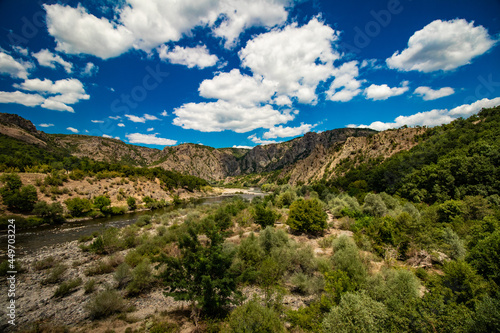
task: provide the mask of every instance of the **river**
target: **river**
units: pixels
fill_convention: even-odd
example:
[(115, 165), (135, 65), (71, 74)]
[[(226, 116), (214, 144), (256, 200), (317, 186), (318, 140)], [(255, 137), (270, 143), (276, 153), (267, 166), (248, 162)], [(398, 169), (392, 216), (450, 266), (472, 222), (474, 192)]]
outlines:
[[(261, 192), (255, 191), (242, 194), (234, 194), (203, 198), (192, 201), (188, 204), (177, 205), (151, 211), (144, 211), (96, 219), (73, 222), (68, 222), (57, 226), (51, 225), (47, 225), (24, 230), (17, 230), (16, 235), (16, 255), (20, 256), (27, 253), (33, 252), (45, 246), (63, 243), (79, 239), (82, 236), (89, 235), (96, 231), (100, 231), (104, 228), (109, 227), (113, 227), (122, 228), (128, 225), (135, 223), (139, 216), (146, 214), (163, 214), (175, 210), (195, 206), (218, 203), (230, 198), (237, 196), (250, 200), (255, 197), (265, 195)], [(2, 232), (0, 236), (0, 243), (6, 244), (7, 238), (6, 232)], [(5, 256), (5, 251), (0, 251), (0, 259)]]

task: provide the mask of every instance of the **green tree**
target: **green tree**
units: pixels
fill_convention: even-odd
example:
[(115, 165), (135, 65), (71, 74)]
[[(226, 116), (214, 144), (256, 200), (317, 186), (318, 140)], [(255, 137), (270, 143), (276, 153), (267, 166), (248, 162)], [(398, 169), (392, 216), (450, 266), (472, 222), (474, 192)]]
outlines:
[(255, 332), (270, 333), (285, 332), (284, 327), (280, 320), (279, 315), (269, 308), (261, 305), (259, 301), (255, 300), (250, 300), (249, 302), (234, 309), (229, 317), (228, 323), (229, 321), (230, 332), (239, 333), (251, 333)]
[(62, 216), (64, 211), (63, 207), (59, 202), (55, 202), (50, 204), (44, 201), (40, 201), (36, 203), (32, 212), (38, 216), (50, 222), (60, 223), (64, 221), (64, 218)]
[(236, 291), (236, 282), (234, 274), (230, 269), (235, 252), (224, 249), (224, 234), (216, 226), (206, 226), (205, 233), (209, 241), (201, 243), (194, 228), (190, 227), (180, 238), (179, 245), (181, 255), (177, 257), (168, 257), (164, 255), (158, 260), (166, 264), (160, 276), (166, 286), (171, 288), (168, 294), (178, 299), (190, 300), (198, 305), (204, 313), (210, 316), (217, 316), (223, 314), (226, 305), (231, 302)]
[(136, 199), (134, 197), (130, 196), (127, 199), (127, 204), (129, 208), (129, 210), (135, 210), (137, 207)]
[(385, 322), (389, 316), (385, 305), (370, 298), (367, 294), (359, 292), (360, 293), (347, 293), (343, 295), (338, 306), (333, 307), (330, 312), (325, 318), (322, 325), (324, 333), (340, 332), (344, 333), (351, 332), (355, 333), (364, 332), (368, 333), (377, 332), (384, 332)]
[(322, 233), (327, 227), (327, 214), (325, 213), (321, 204), (317, 199), (311, 199), (307, 200), (298, 200), (292, 203), (290, 207), (289, 216), (287, 222), (291, 229), (297, 232), (302, 232), (314, 234)]
[(469, 253), (468, 260), (474, 268), (475, 267), (480, 274), (487, 279), (491, 279), (500, 287), (500, 229), (497, 229), (494, 233), (479, 241), (475, 247)]
[(0, 195), (2, 196), (3, 202), (8, 208), (10, 210), (17, 210), (23, 212), (30, 212), (33, 210), (34, 206), (38, 199), (36, 188), (32, 185), (22, 186), (22, 182), (19, 176), (14, 173), (2, 175), (0, 179), (5, 185), (0, 189)]
[(267, 227), (268, 226), (273, 226), (278, 216), (276, 215), (278, 215), (272, 208), (268, 207), (267, 207), (262, 203), (254, 206), (253, 219), (254, 217), (255, 223), (256, 223), (260, 225), (263, 229)]
[(91, 210), (91, 201), (85, 198), (72, 198), (64, 201), (65, 204), (71, 215), (77, 217), (81, 216), (85, 213)]
[(94, 198), (93, 202), (93, 206), (98, 209), (102, 212), (105, 212), (111, 204), (111, 200), (106, 196), (102, 195)]

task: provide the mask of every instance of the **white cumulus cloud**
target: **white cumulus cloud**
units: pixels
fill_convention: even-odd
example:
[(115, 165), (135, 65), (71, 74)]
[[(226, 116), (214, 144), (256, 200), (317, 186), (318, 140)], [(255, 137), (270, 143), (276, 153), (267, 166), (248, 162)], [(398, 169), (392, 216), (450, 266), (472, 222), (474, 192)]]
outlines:
[(241, 134), (258, 128), (270, 128), (275, 125), (285, 123), (294, 119), (294, 115), (290, 113), (290, 110), (281, 112), (272, 108), (270, 105), (260, 106), (251, 106), (247, 107), (240, 105), (230, 103), (220, 100), (216, 102), (206, 103), (187, 103), (176, 109), (172, 112), (176, 115), (172, 123), (185, 129), (192, 129), (204, 132), (219, 132), (225, 130), (231, 130)]
[(0, 74), (6, 74), (14, 78), (18, 78), (25, 79), (28, 77), (28, 70), (33, 66), (29, 63), (25, 63), (18, 61), (8, 54), (4, 52), (0, 51)]
[(277, 94), (297, 98), (300, 103), (315, 103), (317, 98), (315, 90), (319, 83), (326, 80), (333, 75), (334, 69), (333, 62), (341, 57), (334, 49), (332, 44), (338, 40), (338, 32), (321, 22), (317, 18), (313, 18), (306, 24), (300, 27), (295, 23), (287, 26), (282, 29), (276, 29), (258, 36), (249, 41), (239, 54), (243, 66), (248, 68), (255, 74), (277, 84)]
[(400, 87), (390, 87), (386, 84), (378, 85), (372, 84), (364, 90), (364, 94), (367, 99), (371, 99), (375, 101), (380, 100), (385, 100), (391, 97), (401, 95), (409, 90), (407, 81), (403, 81)]
[(262, 140), (262, 139), (257, 137), (256, 134), (253, 134), (248, 137), (248, 139), (249, 139), (253, 142), (257, 144), (263, 145), (279, 143), (279, 142), (274, 141), (270, 140)]
[(233, 103), (248, 106), (256, 105), (269, 101), (275, 92), (276, 88), (276, 84), (257, 76), (250, 76), (241, 74), (239, 69), (234, 69), (227, 73), (220, 73), (213, 78), (202, 82), (199, 87), (199, 92), (202, 97), (222, 100)]
[(39, 126), (45, 128), (49, 127), (53, 127), (54, 125), (55, 124), (47, 123), (41, 123), (43, 124), (39, 124)]
[(167, 139), (165, 138), (157, 137), (158, 133), (151, 134), (131, 133), (132, 134), (128, 134), (124, 135), (128, 138), (130, 144), (131, 143), (138, 143), (156, 145), (169, 146), (174, 145), (178, 142), (175, 140)]
[(43, 49), (36, 53), (33, 53), (33, 57), (35, 57), (40, 65), (46, 67), (52, 68), (55, 69), (57, 64), (61, 65), (65, 70), (67, 73), (71, 73), (73, 68), (73, 64), (69, 62), (64, 60), (61, 56), (57, 55), (54, 54), (47, 49)]
[(12, 103), (19, 104), (30, 107), (41, 105), (44, 101), (46, 99), (38, 94), (27, 94), (19, 91), (11, 92), (0, 91), (0, 103)]
[(88, 62), (81, 72), (81, 75), (88, 77), (90, 77), (96, 75), (99, 69), (99, 67), (91, 62)]
[(192, 29), (199, 26), (211, 29), (216, 37), (225, 38), (225, 47), (232, 47), (237, 41), (241, 33), (248, 28), (259, 26), (270, 28), (286, 21), (288, 14), (285, 7), (292, 5), (291, 0), (259, 0), (250, 2), (243, 0), (125, 0), (123, 4), (114, 9), (114, 19), (100, 18), (90, 13), (80, 4), (76, 8), (58, 4), (44, 5), (47, 15), (47, 25), (49, 34), (55, 38), (57, 45), (57, 50), (73, 54), (91, 54), (104, 59), (112, 58), (124, 53), (133, 48), (148, 52), (162, 44), (179, 41), (184, 35), (189, 35)]
[(435, 109), (430, 111), (420, 112), (407, 116), (399, 116), (392, 122), (385, 122), (377, 121), (373, 122), (369, 125), (348, 125), (348, 127), (361, 128), (369, 128), (380, 131), (394, 128), (398, 128), (405, 125), (410, 126), (427, 126), (431, 127), (449, 123), (459, 117), (466, 117), (479, 112), (484, 108), (488, 108), (500, 105), (500, 96), (491, 100), (486, 98), (477, 101), (471, 104), (465, 104), (454, 108), (450, 110), (446, 109)]
[(404, 71), (410, 71), (415, 70), (423, 72), (429, 72), (441, 70), (448, 71), (470, 63), (472, 59), (487, 52), (495, 43), (483, 26), (474, 26), (474, 22), (468, 22), (464, 19), (455, 19), (448, 21), (436, 20), (427, 25), (422, 29), (416, 32), (410, 37), (407, 48), (401, 52), (397, 51), (390, 58), (386, 59), (387, 65), (392, 68)]
[(159, 56), (161, 60), (167, 60), (174, 64), (178, 64), (187, 66), (188, 68), (192, 68), (196, 67), (202, 69), (207, 67), (211, 67), (216, 65), (219, 59), (216, 55), (211, 54), (205, 45), (192, 48), (176, 46), (171, 52), (166, 45), (162, 45), (158, 50)]
[(334, 101), (346, 102), (351, 100), (356, 96), (361, 93), (361, 89), (360, 89), (362, 81), (356, 79), (359, 74), (358, 63), (357, 61), (351, 61), (341, 65), (341, 66), (333, 71), (335, 78), (331, 84), (329, 89), (326, 93), (329, 100)]
[(425, 86), (421, 86), (417, 88), (416, 88), (414, 92), (414, 94), (421, 96), (424, 100), (433, 100), (448, 96), (454, 94), (454, 89), (450, 87), (444, 87), (437, 90), (435, 90), (429, 87)]
[(65, 128), (69, 131), (70, 131), (74, 133), (78, 133), (79, 131), (78, 129), (71, 127), (69, 127)]
[(269, 131), (263, 134), (263, 138), (267, 139), (282, 138), (291, 137), (301, 135), (311, 131), (316, 125), (308, 124), (301, 123), (301, 125), (297, 127), (284, 127), (281, 125), (274, 127), (270, 128)]

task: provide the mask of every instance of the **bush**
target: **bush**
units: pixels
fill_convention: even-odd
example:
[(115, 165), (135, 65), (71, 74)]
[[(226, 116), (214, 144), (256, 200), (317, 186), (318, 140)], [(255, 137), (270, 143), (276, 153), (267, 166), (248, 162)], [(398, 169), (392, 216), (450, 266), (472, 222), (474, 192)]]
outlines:
[(136, 209), (137, 207), (136, 199), (134, 197), (130, 196), (127, 199), (127, 204), (129, 208), (129, 210), (133, 210), (132, 211)]
[(139, 227), (144, 227), (146, 225), (151, 223), (152, 217), (151, 215), (141, 215), (134, 224), (138, 226)]
[(342, 296), (339, 305), (332, 308), (329, 314), (327, 314), (322, 324), (322, 329), (324, 333), (347, 332), (361, 332), (359, 333), (385, 332), (384, 326), (388, 315), (386, 307), (381, 303), (374, 300), (364, 293), (347, 293)]
[(106, 290), (100, 293), (99, 293), (92, 298), (85, 306), (86, 310), (89, 311), (89, 315), (92, 320), (107, 317), (115, 313), (119, 313), (125, 311), (125, 302), (122, 296), (115, 290)]
[(126, 263), (121, 263), (117, 268), (114, 274), (114, 279), (116, 280), (118, 284), (118, 288), (122, 288), (126, 286), (132, 278), (130, 266)]
[(376, 194), (370, 193), (368, 193), (365, 197), (363, 208), (362, 207), (363, 212), (372, 216), (378, 217), (382, 217), (383, 215), (387, 214), (388, 210), (381, 196)]
[(64, 273), (66, 272), (67, 268), (66, 266), (62, 264), (57, 264), (59, 265), (54, 266), (50, 272), (47, 278), (42, 281), (42, 284), (52, 284), (56, 283), (60, 281)]
[(278, 214), (271, 208), (266, 207), (264, 204), (257, 204), (259, 205), (255, 205), (253, 215), (256, 224), (259, 224), (262, 228), (266, 228), (268, 226), (273, 226), (276, 221), (278, 217)]
[(81, 278), (78, 278), (63, 282), (56, 290), (54, 294), (54, 297), (62, 297), (66, 296), (75, 291), (76, 288), (82, 284), (82, 280)]
[(87, 212), (91, 210), (91, 201), (85, 198), (72, 198), (64, 201), (64, 204), (65, 202), (67, 208), (71, 215), (77, 217), (82, 216)]
[(262, 305), (256, 300), (252, 300), (234, 309), (229, 317), (228, 322), (230, 328), (230, 332), (239, 333), (262, 332), (287, 332), (280, 320), (278, 314), (271, 309)]
[(128, 295), (137, 295), (151, 288), (154, 279), (149, 261), (150, 260), (144, 260), (136, 266), (132, 271), (132, 279), (126, 288)]
[(292, 203), (290, 207), (289, 217), (288, 218), (287, 223), (293, 231), (315, 234), (322, 233), (327, 227), (327, 214), (323, 210), (321, 203), (316, 199), (310, 199), (308, 200), (298, 200)]
[(93, 206), (98, 209), (102, 212), (104, 213), (108, 208), (111, 204), (111, 200), (106, 196), (102, 195), (94, 198), (93, 202)]
[(95, 290), (96, 282), (94, 279), (90, 279), (85, 283), (84, 288), (84, 292), (85, 294), (89, 294), (93, 292)]
[(42, 270), (46, 269), (51, 268), (55, 265), (55, 259), (53, 256), (49, 256), (49, 257), (43, 259), (35, 262), (34, 264), (34, 268), (37, 270)]
[(44, 201), (40, 201), (35, 204), (32, 212), (36, 215), (44, 219), (49, 222), (60, 223), (64, 222), (64, 218), (62, 216), (64, 212), (63, 206), (59, 202), (55, 202), (50, 204)]

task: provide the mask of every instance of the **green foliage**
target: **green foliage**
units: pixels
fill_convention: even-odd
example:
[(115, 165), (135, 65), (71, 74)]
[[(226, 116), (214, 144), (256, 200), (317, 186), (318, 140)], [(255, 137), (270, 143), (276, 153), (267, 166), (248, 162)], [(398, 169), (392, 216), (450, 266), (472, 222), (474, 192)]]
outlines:
[(327, 227), (327, 214), (325, 213), (321, 204), (317, 199), (310, 199), (308, 200), (298, 200), (292, 203), (290, 207), (289, 217), (288, 218), (287, 223), (293, 231), (315, 234), (321, 234)]
[(275, 212), (272, 208), (268, 207), (267, 207), (262, 203), (263, 204), (258, 204), (254, 206), (253, 217), (255, 221), (255, 223), (259, 225), (263, 228), (265, 228), (268, 226), (273, 226), (276, 221), (278, 217), (278, 213)]
[(239, 333), (247, 333), (260, 332), (265, 333), (286, 332), (286, 331), (277, 313), (270, 308), (263, 306), (256, 300), (250, 300), (250, 301), (234, 309), (229, 317), (228, 321), (230, 332)]
[(384, 201), (381, 195), (374, 194), (372, 193), (368, 193), (365, 197), (363, 207), (362, 209), (364, 213), (365, 213), (372, 216), (379, 217), (383, 216), (387, 214), (388, 210)]
[(0, 195), (2, 196), (3, 202), (11, 211), (30, 212), (32, 211), (38, 199), (36, 188), (32, 185), (23, 186), (19, 176), (14, 173), (2, 175), (0, 179), (5, 185), (0, 189)]
[(118, 288), (122, 288), (126, 286), (130, 281), (132, 279), (131, 270), (130, 266), (125, 262), (118, 266), (114, 274), (114, 278), (118, 284)]
[(498, 229), (490, 235), (479, 241), (475, 247), (471, 249), (468, 260), (484, 278), (492, 280), (497, 286), (500, 286), (500, 229)]
[(208, 239), (207, 245), (201, 243), (193, 227), (188, 228), (187, 233), (182, 235), (179, 241), (180, 257), (168, 257), (164, 255), (159, 259), (165, 266), (160, 276), (166, 286), (170, 287), (170, 292), (178, 299), (187, 299), (196, 302), (203, 312), (210, 316), (221, 315), (226, 305), (231, 302), (232, 298), (236, 291), (236, 283), (234, 275), (230, 270), (234, 252), (225, 250), (223, 246), (224, 241), (223, 232), (214, 226), (207, 226), (204, 232)]
[(347, 293), (342, 296), (339, 306), (334, 306), (326, 316), (323, 322), (322, 327), (323, 332), (333, 333), (338, 332), (357, 332), (364, 332), (368, 333), (377, 332), (385, 332), (384, 328), (388, 315), (387, 309), (385, 305), (372, 299), (365, 293)]
[(470, 264), (462, 260), (457, 261), (451, 261), (446, 263), (443, 268), (445, 274), (442, 278), (442, 285), (447, 288), (452, 292), (450, 296), (453, 301), (457, 303), (461, 303), (471, 307), (485, 294), (485, 283), (481, 277)]
[(62, 264), (57, 264), (52, 268), (48, 274), (48, 275), (43, 281), (42, 279), (42, 284), (54, 284), (60, 281), (61, 281), (62, 277), (66, 271), (68, 267)]
[(89, 294), (93, 292), (95, 289), (96, 281), (93, 279), (89, 279), (84, 285), (84, 292), (85, 294)]
[(78, 278), (66, 281), (65, 281), (59, 285), (59, 286), (54, 293), (54, 297), (60, 297), (58, 298), (64, 297), (75, 291), (76, 288), (82, 284), (82, 280), (81, 278)]
[(77, 198), (71, 198), (64, 201), (65, 204), (67, 208), (71, 215), (77, 217), (82, 216), (86, 213), (91, 210), (91, 201), (85, 198), (81, 198), (75, 197)]
[[(358, 248), (352, 239), (346, 236), (339, 236), (333, 243), (333, 247), (334, 253), (332, 257), (333, 266), (336, 270), (345, 272), (349, 280), (348, 284), (353, 285), (342, 289), (345, 290), (356, 290), (364, 283), (367, 274), (366, 269), (361, 259)], [(345, 279), (342, 275), (340, 278)], [(328, 285), (328, 278), (327, 283)]]
[(52, 268), (55, 264), (55, 259), (52, 255), (41, 260), (36, 261), (34, 264), (34, 268), (37, 270), (44, 270), (50, 268)]
[(136, 266), (132, 271), (132, 280), (128, 284), (126, 288), (128, 295), (137, 295), (146, 291), (151, 288), (153, 283), (155, 280), (153, 274), (152, 276), (152, 271), (151, 266), (148, 260), (144, 260)]
[(36, 215), (42, 218), (49, 223), (60, 223), (64, 222), (64, 218), (62, 216), (64, 212), (64, 208), (59, 202), (55, 202), (50, 204), (44, 201), (40, 201), (35, 204), (32, 212)]
[(111, 200), (106, 196), (102, 195), (94, 198), (93, 202), (93, 206), (98, 209), (102, 212), (104, 213), (108, 208), (111, 204)]
[(108, 289), (97, 294), (92, 298), (89, 301), (85, 306), (85, 308), (89, 313), (90, 318), (93, 320), (107, 317), (115, 313), (119, 313), (124, 311), (126, 307), (125, 302), (123, 298), (116, 290), (112, 290)]
[(127, 203), (129, 210), (135, 210), (137, 207), (136, 199), (134, 197), (130, 196), (127, 199)]

